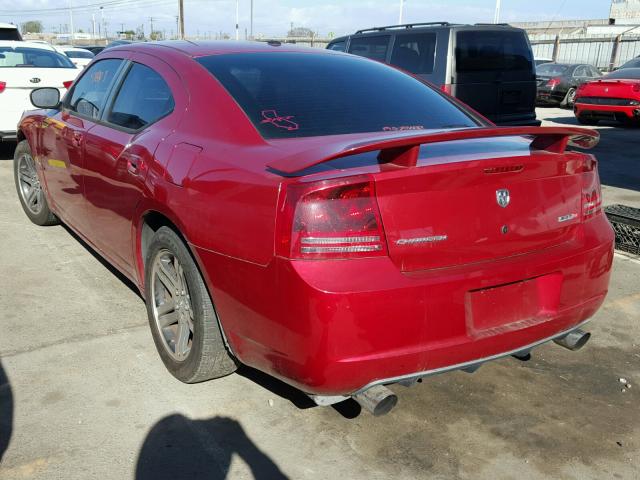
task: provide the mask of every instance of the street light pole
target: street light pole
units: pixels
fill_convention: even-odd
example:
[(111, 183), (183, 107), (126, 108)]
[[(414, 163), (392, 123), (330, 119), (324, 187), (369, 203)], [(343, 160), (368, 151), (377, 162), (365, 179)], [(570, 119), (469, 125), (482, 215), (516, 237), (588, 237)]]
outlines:
[(178, 35), (180, 39), (184, 39), (185, 35), (184, 22), (184, 7), (183, 0), (179, 0), (179, 35)]
[(404, 4), (404, 0), (400, 0), (400, 7), (398, 24), (402, 24), (403, 22), (403, 14)]
[(235, 38), (237, 42), (239, 39), (239, 0), (236, 0), (236, 17), (235, 34)]
[(72, 2), (73, 1), (69, 0), (69, 11), (70, 19), (71, 39), (71, 45), (75, 44), (74, 43), (74, 33), (73, 14), (73, 9)]
[(254, 39), (253, 34), (253, 8), (254, 4), (253, 0), (251, 0), (250, 3), (250, 37), (249, 35), (250, 40), (253, 40)]
[(496, 4), (494, 16), (494, 24), (500, 23), (500, 14), (501, 4), (501, 0), (496, 0)]

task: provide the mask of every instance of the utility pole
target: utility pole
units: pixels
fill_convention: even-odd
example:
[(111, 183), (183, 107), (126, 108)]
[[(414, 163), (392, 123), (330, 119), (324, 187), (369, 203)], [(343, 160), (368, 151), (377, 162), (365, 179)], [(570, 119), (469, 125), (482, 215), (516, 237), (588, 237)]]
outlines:
[(494, 24), (500, 23), (500, 16), (501, 4), (501, 0), (496, 0), (496, 4), (494, 16)]
[(103, 8), (105, 8), (101, 6), (100, 9), (101, 19), (102, 31), (101, 36), (103, 32), (104, 34), (105, 39), (107, 38), (105, 21), (104, 18), (104, 12)]
[(250, 0), (250, 30), (249, 39), (252, 40), (254, 39), (253, 30), (253, 15), (254, 9), (253, 11), (254, 4), (253, 0)]
[(92, 13), (92, 32), (93, 40), (95, 40), (96, 36), (96, 26), (95, 15), (96, 14)]
[(184, 5), (183, 0), (179, 0), (179, 23), (178, 27), (179, 37), (180, 39), (184, 39), (185, 37), (184, 20)]
[(236, 0), (236, 17), (235, 34), (235, 38), (237, 42), (239, 39), (239, 0)]
[(403, 16), (404, 4), (404, 0), (400, 0), (400, 5), (399, 18), (398, 22), (399, 24), (403, 24)]
[(71, 36), (71, 40), (70, 40), (72, 47), (74, 43), (74, 34), (73, 15), (73, 9), (72, 2), (73, 1), (69, 0), (69, 10), (70, 20)]
[(154, 31), (153, 28), (153, 17), (151, 17), (149, 18), (150, 22), (150, 37), (149, 35), (150, 40), (153, 40)]

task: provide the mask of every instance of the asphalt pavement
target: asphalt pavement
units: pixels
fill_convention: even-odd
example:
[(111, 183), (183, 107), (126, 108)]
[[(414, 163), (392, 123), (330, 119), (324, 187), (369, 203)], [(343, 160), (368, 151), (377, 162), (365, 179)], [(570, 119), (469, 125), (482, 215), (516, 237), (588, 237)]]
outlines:
[[(0, 479), (157, 480), (170, 479), (389, 479), (639, 479), (640, 465), (640, 262), (617, 254), (609, 297), (589, 326), (593, 338), (583, 350), (573, 353), (552, 344), (538, 348), (528, 363), (509, 358), (487, 364), (473, 374), (458, 372), (433, 377), (412, 388), (392, 386), (399, 396), (399, 406), (387, 416), (374, 418), (349, 401), (334, 407), (315, 407), (300, 392), (249, 368), (219, 380), (184, 386), (166, 372), (155, 350), (148, 327), (143, 301), (125, 281), (64, 227), (35, 227), (21, 211), (14, 188), (10, 147), (0, 143)], [(601, 125), (602, 142), (597, 148), (605, 202), (640, 206), (640, 130)], [(570, 111), (548, 108), (538, 110), (545, 123), (575, 124)]]

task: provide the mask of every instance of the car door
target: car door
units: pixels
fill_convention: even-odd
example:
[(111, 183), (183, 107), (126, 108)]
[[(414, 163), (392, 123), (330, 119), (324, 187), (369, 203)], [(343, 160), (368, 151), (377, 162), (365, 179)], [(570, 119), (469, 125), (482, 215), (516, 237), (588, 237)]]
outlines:
[(85, 159), (85, 140), (87, 132), (95, 126), (104, 108), (108, 92), (113, 86), (123, 64), (123, 59), (114, 58), (102, 60), (96, 63), (81, 76), (66, 96), (60, 110), (44, 120), (39, 155), (49, 196), (55, 210), (65, 221), (80, 231), (84, 231), (86, 227), (86, 213), (83, 195), (82, 175)]
[(179, 112), (175, 109), (176, 97), (183, 107), (186, 102), (186, 94), (178, 75), (171, 67), (154, 57), (142, 54), (133, 54), (123, 74), (121, 82), (114, 90), (100, 124), (93, 127), (86, 140), (86, 158), (84, 192), (90, 219), (90, 229), (100, 249), (123, 271), (136, 276), (133, 233), (133, 214), (143, 195), (145, 179), (149, 166), (154, 160), (154, 152), (162, 140), (171, 134), (179, 119)]

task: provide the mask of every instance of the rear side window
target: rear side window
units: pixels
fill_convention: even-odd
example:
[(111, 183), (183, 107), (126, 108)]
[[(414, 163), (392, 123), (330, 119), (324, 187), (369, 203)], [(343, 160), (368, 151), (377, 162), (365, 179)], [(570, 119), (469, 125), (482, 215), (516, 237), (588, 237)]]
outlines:
[(93, 64), (72, 87), (71, 95), (66, 106), (70, 110), (84, 116), (94, 119), (99, 119), (103, 110), (107, 95), (113, 83), (117, 73), (122, 63), (121, 59), (106, 59)]
[(0, 40), (19, 41), (23, 40), (22, 39), (19, 33), (17, 28), (0, 28)]
[(346, 40), (342, 40), (344, 41), (333, 42), (335, 43), (330, 43), (326, 48), (330, 50), (344, 52), (346, 49)]
[(199, 58), (198, 62), (214, 75), (237, 102), (264, 138), (287, 138), (383, 131), (414, 130), (477, 126), (477, 122), (438, 92), (416, 79), (389, 66), (357, 57), (309, 53), (281, 52), (214, 55)]
[(578, 66), (575, 70), (573, 76), (576, 77), (589, 77), (590, 75), (588, 68), (585, 66)]
[(117, 95), (107, 119), (108, 122), (131, 130), (137, 130), (157, 121), (171, 112), (174, 107), (174, 100), (169, 87), (161, 76), (151, 68), (138, 63), (133, 63)]
[(503, 30), (463, 30), (457, 32), (455, 53), (456, 63), (456, 70), (459, 75), (480, 77), (484, 74), (487, 78), (498, 77), (501, 72), (504, 80), (519, 80), (532, 79), (533, 69), (533, 60), (532, 53), (523, 32)]
[(9, 68), (20, 67), (29, 68), (27, 67), (44, 68), (76, 68), (70, 60), (65, 56), (59, 53), (48, 50), (36, 48), (27, 48), (19, 47), (15, 48), (5, 47), (0, 47), (0, 68), (4, 67)]
[(395, 40), (390, 63), (410, 72), (418, 74), (429, 74), (433, 72), (436, 47), (436, 33), (422, 33), (424, 34), (401, 35), (397, 35)]
[(356, 38), (352, 38), (349, 47), (349, 53), (365, 57), (379, 61), (385, 61), (390, 40), (390, 36), (386, 35), (384, 36), (373, 36)]

